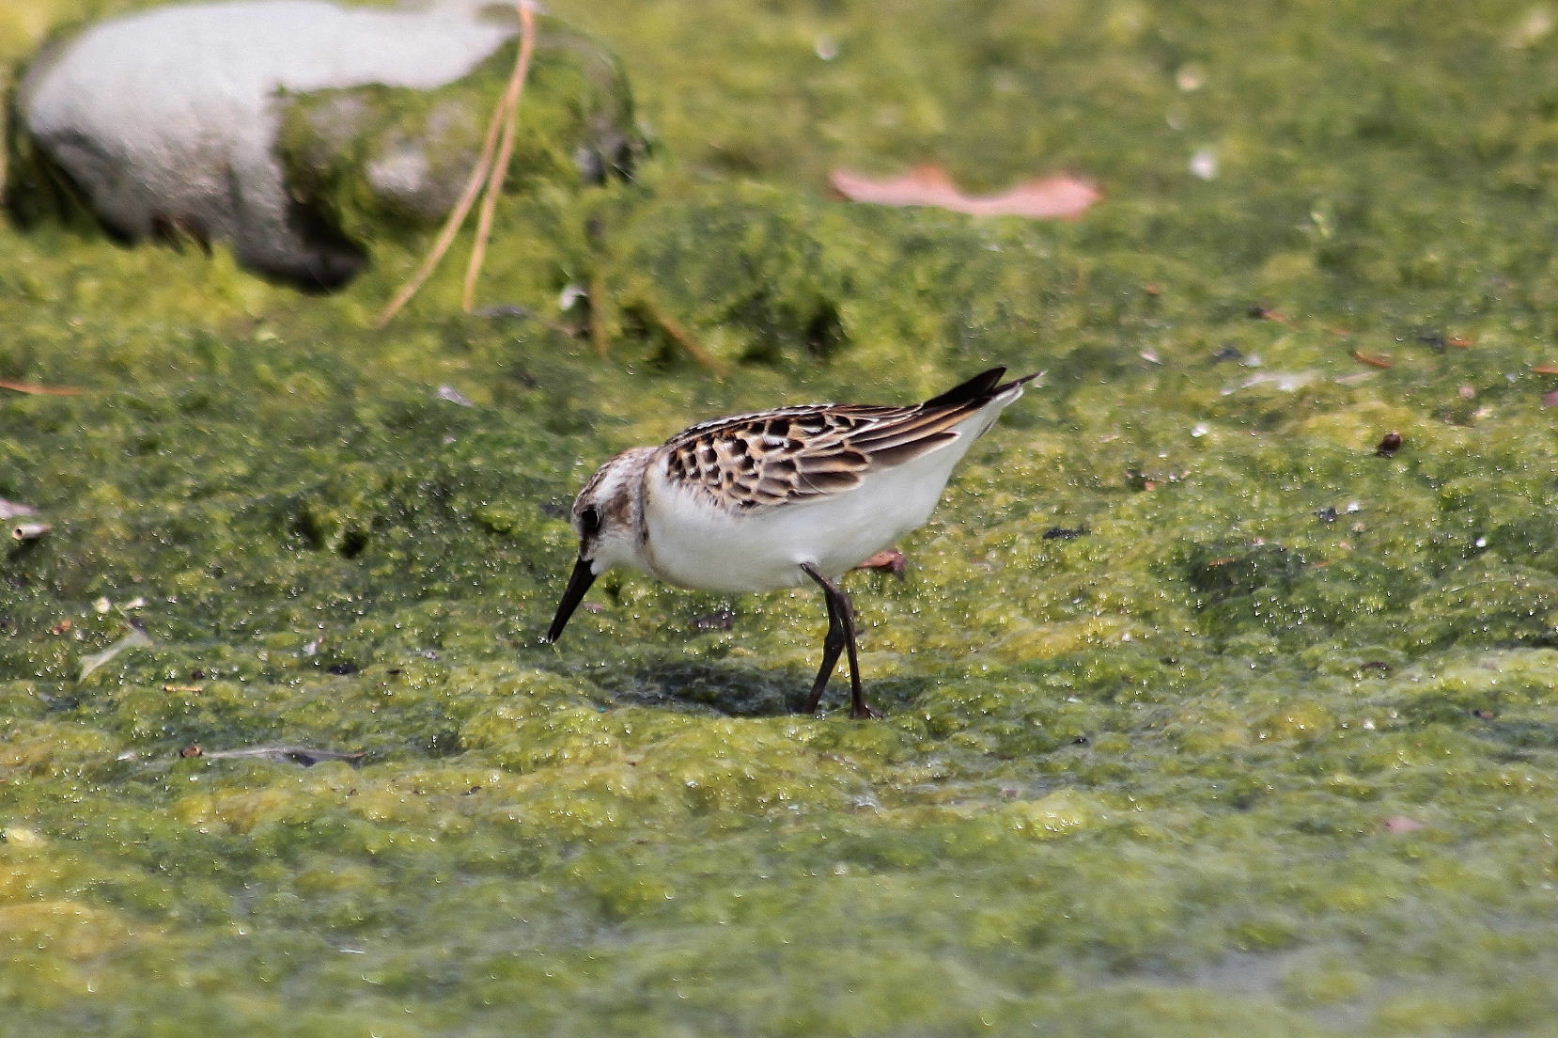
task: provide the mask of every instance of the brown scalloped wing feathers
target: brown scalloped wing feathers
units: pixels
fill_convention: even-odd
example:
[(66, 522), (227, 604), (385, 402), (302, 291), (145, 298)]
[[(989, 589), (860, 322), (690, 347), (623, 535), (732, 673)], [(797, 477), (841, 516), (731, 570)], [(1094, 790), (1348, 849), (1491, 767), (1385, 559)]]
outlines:
[(860, 484), (868, 470), (903, 464), (957, 438), (953, 428), (989, 401), (985, 396), (946, 406), (887, 407), (863, 405), (807, 405), (727, 418), (694, 426), (666, 442), (664, 472), (672, 482), (700, 490), (721, 507), (749, 510), (799, 502), (847, 491)]

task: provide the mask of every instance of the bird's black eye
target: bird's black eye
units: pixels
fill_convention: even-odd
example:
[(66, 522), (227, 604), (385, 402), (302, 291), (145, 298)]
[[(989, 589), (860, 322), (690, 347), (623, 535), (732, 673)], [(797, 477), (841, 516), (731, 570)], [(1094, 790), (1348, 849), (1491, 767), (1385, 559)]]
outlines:
[(595, 506), (591, 505), (582, 509), (579, 513), (580, 534), (586, 538), (592, 537), (599, 531), (601, 524), (601, 516), (599, 511)]

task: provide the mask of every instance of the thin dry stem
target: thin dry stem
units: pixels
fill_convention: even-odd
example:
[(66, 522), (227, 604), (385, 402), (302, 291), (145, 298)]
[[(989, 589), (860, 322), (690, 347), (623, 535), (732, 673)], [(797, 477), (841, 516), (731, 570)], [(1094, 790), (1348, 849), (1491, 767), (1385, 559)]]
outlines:
[(484, 261), (497, 201), (502, 192), (517, 135), (518, 113), (534, 49), (535, 39), (534, 15), (530, 4), (522, 0), (517, 4), (522, 26), (521, 46), (515, 67), (500, 107), (506, 118), (496, 160), (488, 171), (487, 181), (478, 216), (476, 235), (467, 269), (461, 307), (468, 313), (473, 309), (475, 285)]
[(685, 326), (666, 313), (657, 305), (646, 300), (638, 304), (640, 310), (655, 323), (696, 362), (713, 372), (717, 378), (723, 378), (727, 373), (726, 366), (707, 351)]
[(520, 13), (523, 36), (514, 74), (504, 95), (489, 121), (477, 161), (460, 196), (441, 229), (433, 246), (414, 275), (404, 284), (374, 322), (374, 327), (381, 328), (387, 325), (423, 286), (446, 254), (484, 186), (490, 181), (494, 154), (497, 149), (500, 135), (513, 122), (510, 101), (513, 97), (515, 110), (534, 44), (534, 22), (530, 4), (525, 0), (517, 0), (516, 7)]
[(42, 395), (65, 396), (79, 395), (84, 392), (80, 388), (61, 386), (51, 386), (6, 380), (0, 380), (0, 388), (20, 393), (32, 395)]

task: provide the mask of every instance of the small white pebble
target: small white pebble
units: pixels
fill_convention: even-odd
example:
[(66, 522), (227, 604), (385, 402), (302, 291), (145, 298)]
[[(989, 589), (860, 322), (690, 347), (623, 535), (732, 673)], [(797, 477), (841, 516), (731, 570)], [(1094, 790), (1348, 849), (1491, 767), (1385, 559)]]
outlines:
[(1189, 169), (1192, 175), (1207, 182), (1218, 177), (1219, 167), (1218, 158), (1214, 150), (1210, 148), (1201, 148), (1194, 152), (1189, 161)]
[(474, 403), (464, 394), (451, 384), (440, 385), (435, 395), (437, 399), (447, 401), (465, 407), (473, 407)]
[(8, 827), (0, 831), (0, 842), (20, 847), (38, 846), (43, 844), (45, 840), (43, 836), (34, 830), (25, 828), (13, 827)]

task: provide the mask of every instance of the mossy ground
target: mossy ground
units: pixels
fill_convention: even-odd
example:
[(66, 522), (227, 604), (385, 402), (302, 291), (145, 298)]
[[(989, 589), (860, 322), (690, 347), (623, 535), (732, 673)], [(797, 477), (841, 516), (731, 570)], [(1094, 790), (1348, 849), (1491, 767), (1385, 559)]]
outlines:
[[(1, 1033), (186, 1034), (1544, 1034), (1554, 1030), (1555, 699), (1554, 356), (1558, 16), (1548, 4), (938, 4), (640, 4), (554, 4), (618, 51), (661, 143), (639, 186), (516, 198), (482, 287), (492, 315), (458, 316), (456, 270), (382, 333), (368, 321), (416, 259), (384, 244), (375, 271), (335, 297), (305, 297), (238, 272), (223, 251), (126, 250), (68, 230), (0, 231), (0, 379), (83, 390), (76, 396), (0, 393), (0, 498), (37, 505), (53, 532), (7, 550), (0, 567), (0, 960)], [(884, 721), (789, 715), (814, 667), (824, 614), (813, 592), (724, 598), (609, 576), (556, 648), (537, 645), (575, 548), (559, 511), (599, 460), (706, 416), (801, 399), (910, 400), (993, 363), (1050, 371), (966, 461), (930, 526), (908, 539), (909, 578), (856, 574), (864, 671)], [(1079, 223), (1055, 225), (852, 207), (825, 197), (830, 166), (893, 172), (929, 159), (980, 191), (1064, 167), (1098, 178), (1109, 197)], [(0, 59), (14, 63), (48, 27), (112, 5), (58, 3), (0, 9)], [(367, 752), (362, 766), (178, 756), (191, 743), (213, 752), (274, 743)], [(588, 286), (609, 354), (567, 332), (555, 298), (570, 283)], [(669, 316), (732, 372), (720, 380), (678, 352)], [(135, 622), (153, 640), (80, 675)], [(1203, 148), (1218, 160), (1214, 180), (1188, 170)]]

